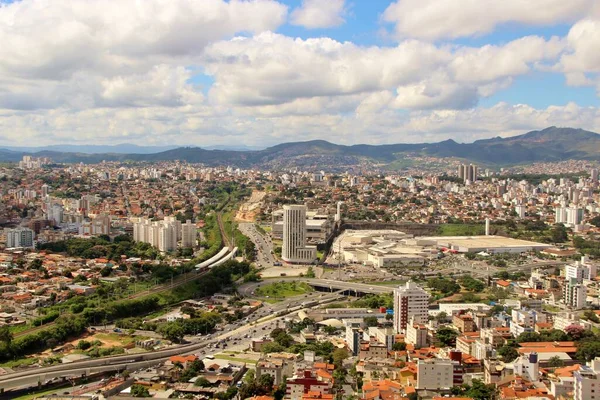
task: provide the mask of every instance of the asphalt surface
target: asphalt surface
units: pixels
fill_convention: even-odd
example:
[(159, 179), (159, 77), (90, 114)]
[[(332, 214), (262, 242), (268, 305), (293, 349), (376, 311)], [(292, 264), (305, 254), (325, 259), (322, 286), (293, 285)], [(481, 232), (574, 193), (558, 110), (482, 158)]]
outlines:
[(237, 226), (239, 230), (253, 241), (257, 250), (257, 256), (256, 263), (265, 268), (274, 266), (276, 261), (272, 253), (273, 246), (271, 238), (259, 232), (253, 223), (241, 223)]

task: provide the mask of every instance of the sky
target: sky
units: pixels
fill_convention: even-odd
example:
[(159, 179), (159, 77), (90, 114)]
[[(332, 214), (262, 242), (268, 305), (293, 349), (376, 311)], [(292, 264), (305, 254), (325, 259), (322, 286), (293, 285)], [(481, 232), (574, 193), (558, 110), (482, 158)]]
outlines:
[(511, 136), (554, 125), (600, 131), (600, 1), (594, 0), (127, 0), (0, 0), (0, 146), (38, 146), (56, 144), (110, 144), (222, 146), (268, 146), (284, 142), (322, 139), (341, 144), (435, 142), (450, 139), (465, 142), (498, 136)]

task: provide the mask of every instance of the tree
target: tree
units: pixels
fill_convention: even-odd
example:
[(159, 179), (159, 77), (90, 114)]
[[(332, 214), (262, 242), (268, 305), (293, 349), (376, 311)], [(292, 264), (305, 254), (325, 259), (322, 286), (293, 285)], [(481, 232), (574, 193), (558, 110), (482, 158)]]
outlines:
[(439, 329), (438, 330), (436, 334), (437, 339), (445, 346), (449, 346), (454, 345), (456, 341), (456, 337), (458, 336), (458, 332), (451, 328), (447, 327), (443, 327)]
[(139, 384), (133, 384), (131, 388), (131, 396), (134, 397), (145, 397), (143, 398), (151, 397), (147, 387), (144, 386)]
[(309, 266), (305, 275), (305, 277), (310, 278), (315, 278), (316, 276), (314, 270), (312, 266)]
[(562, 359), (558, 356), (552, 356), (548, 361), (549, 366), (554, 368), (558, 368), (564, 366), (564, 363)]
[(589, 221), (590, 223), (591, 224), (597, 227), (600, 227), (600, 216), (596, 216)]
[(570, 338), (575, 341), (579, 340), (584, 337), (586, 333), (586, 329), (583, 326), (579, 325), (570, 325), (565, 328), (565, 331)]
[(595, 358), (600, 356), (600, 341), (596, 340), (585, 340), (576, 344), (578, 349), (575, 357), (579, 360), (591, 361)]
[(441, 311), (435, 316), (435, 320), (439, 323), (442, 323), (446, 321), (448, 317), (447, 313), (443, 311)]
[(9, 326), (5, 325), (0, 327), (0, 342), (2, 342), (7, 346), (5, 347), (10, 347), (11, 344), (13, 339), (13, 335), (9, 328)]
[(343, 348), (339, 348), (334, 351), (332, 355), (333, 357), (333, 362), (336, 368), (342, 368), (343, 361), (348, 358), (349, 354), (347, 350)]
[(405, 351), (407, 346), (405, 342), (397, 342), (392, 345), (392, 350), (395, 351)]
[(552, 230), (551, 233), (551, 237), (553, 242), (558, 243), (562, 243), (567, 241), (568, 239), (568, 233), (566, 227), (562, 224), (556, 224)]
[(378, 320), (375, 316), (364, 317), (364, 322), (367, 327), (374, 327), (378, 326)]
[(182, 340), (185, 333), (182, 325), (178, 322), (169, 322), (159, 328), (159, 332), (167, 339), (174, 342), (179, 342)]
[(596, 313), (592, 310), (585, 310), (583, 315), (585, 319), (589, 320), (595, 323), (599, 323), (600, 321), (600, 319)]
[(512, 346), (504, 345), (498, 349), (498, 355), (503, 358), (501, 359), (505, 362), (511, 362), (515, 360), (519, 355), (518, 351), (513, 347)]
[(202, 387), (207, 387), (211, 386), (211, 384), (209, 380), (204, 377), (199, 377), (194, 383), (195, 386)]

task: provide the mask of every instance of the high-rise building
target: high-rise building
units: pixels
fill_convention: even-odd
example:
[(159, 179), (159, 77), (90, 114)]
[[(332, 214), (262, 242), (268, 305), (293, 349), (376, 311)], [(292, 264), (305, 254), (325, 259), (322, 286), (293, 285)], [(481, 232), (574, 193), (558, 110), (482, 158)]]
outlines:
[(28, 228), (18, 227), (20, 228), (9, 229), (5, 229), (6, 243), (6, 248), (17, 248), (21, 247), (26, 248), (34, 248), (34, 231)]
[(522, 219), (525, 218), (526, 214), (526, 206), (521, 204), (515, 206), (515, 211), (518, 217)]
[(294, 263), (306, 263), (314, 261), (316, 254), (316, 248), (306, 246), (306, 215), (307, 207), (304, 205), (285, 205), (283, 208), (283, 234), (282, 259), (287, 262)]
[(591, 169), (590, 174), (590, 176), (593, 183), (598, 182), (599, 173), (598, 169)]
[(478, 174), (478, 167), (475, 165), (471, 164), (467, 165), (465, 164), (461, 164), (458, 168), (458, 175), (459, 179), (463, 180), (464, 183), (470, 182), (471, 183), (477, 180)]
[(146, 218), (140, 218), (134, 221), (133, 228), (133, 235), (134, 241), (148, 243), (163, 252), (174, 251), (177, 247), (177, 242), (182, 236), (182, 223), (173, 217), (168, 217), (161, 221), (152, 221)]
[(162, 252), (167, 252), (172, 251), (177, 249), (177, 236), (176, 227), (174, 224), (166, 223), (158, 228), (158, 249)]
[(197, 234), (197, 230), (195, 224), (192, 223), (191, 220), (187, 220), (185, 224), (182, 224), (182, 232), (181, 247), (186, 248), (192, 248), (196, 246)]
[(587, 257), (583, 256), (581, 261), (577, 261), (572, 264), (565, 266), (565, 277), (567, 281), (573, 278), (577, 279), (577, 283), (582, 283), (584, 279), (587, 280), (595, 280), (597, 273), (597, 266), (588, 262)]
[(572, 226), (579, 225), (583, 222), (584, 214), (584, 209), (573, 205), (567, 209), (567, 224)]
[(428, 306), (429, 294), (415, 283), (409, 280), (405, 285), (394, 290), (394, 329), (398, 332), (404, 332), (411, 317), (415, 318), (413, 323), (424, 324), (428, 321)]
[(571, 308), (576, 310), (581, 309), (585, 307), (586, 303), (587, 290), (585, 285), (577, 281), (577, 278), (571, 278), (566, 281), (563, 287), (563, 298), (564, 304)]

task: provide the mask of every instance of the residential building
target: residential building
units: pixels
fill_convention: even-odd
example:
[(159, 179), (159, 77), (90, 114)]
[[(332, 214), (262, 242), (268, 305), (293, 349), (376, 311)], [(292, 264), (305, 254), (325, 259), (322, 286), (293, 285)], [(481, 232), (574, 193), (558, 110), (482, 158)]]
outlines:
[(563, 300), (564, 304), (573, 309), (577, 310), (583, 308), (586, 304), (587, 290), (585, 285), (577, 281), (577, 278), (571, 278), (564, 284), (563, 289)]
[(19, 227), (14, 229), (5, 229), (4, 231), (6, 238), (6, 248), (17, 248), (21, 247), (26, 248), (34, 248), (34, 231), (28, 228)]
[(414, 318), (414, 323), (421, 324), (425, 324), (428, 319), (428, 312), (429, 294), (414, 282), (408, 281), (405, 285), (394, 290), (394, 317), (393, 319), (395, 332), (404, 332), (411, 316)]
[(185, 224), (182, 224), (182, 232), (181, 247), (186, 248), (192, 248), (196, 246), (197, 236), (197, 230), (196, 225), (191, 222), (191, 220), (187, 220)]
[(415, 318), (411, 317), (410, 321), (407, 325), (406, 330), (405, 342), (412, 345), (416, 348), (427, 347), (428, 328), (423, 324), (415, 323), (414, 319)]
[(454, 362), (447, 359), (430, 359), (426, 360), (419, 360), (417, 364), (417, 377), (416, 388), (419, 390), (425, 389), (430, 390), (448, 390), (454, 386)]

